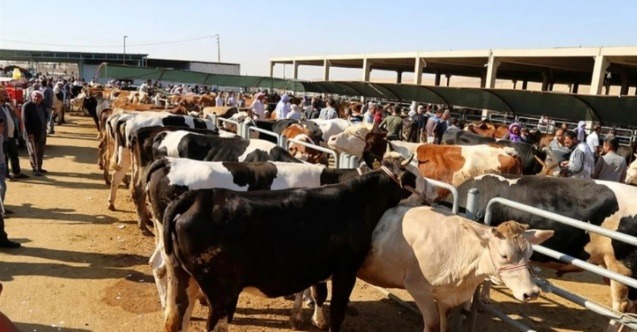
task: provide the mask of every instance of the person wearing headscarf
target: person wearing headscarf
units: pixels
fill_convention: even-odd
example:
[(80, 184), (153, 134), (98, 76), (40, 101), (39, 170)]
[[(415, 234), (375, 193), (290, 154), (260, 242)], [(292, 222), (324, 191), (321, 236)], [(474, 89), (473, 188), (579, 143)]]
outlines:
[(521, 125), (518, 123), (512, 123), (509, 127), (509, 137), (508, 139), (513, 142), (522, 142), (521, 131)]
[(265, 117), (265, 106), (263, 103), (264, 98), (265, 100), (265, 95), (263, 92), (259, 92), (254, 95), (254, 100), (250, 107), (255, 118), (264, 119)]
[(577, 127), (577, 138), (579, 142), (585, 142), (586, 138), (586, 130), (585, 132), (586, 122), (584, 121), (579, 121)]
[(286, 118), (288, 114), (291, 110), (291, 105), (289, 101), (290, 100), (290, 96), (286, 94), (283, 94), (274, 111), (276, 114), (276, 118), (279, 119), (286, 119)]

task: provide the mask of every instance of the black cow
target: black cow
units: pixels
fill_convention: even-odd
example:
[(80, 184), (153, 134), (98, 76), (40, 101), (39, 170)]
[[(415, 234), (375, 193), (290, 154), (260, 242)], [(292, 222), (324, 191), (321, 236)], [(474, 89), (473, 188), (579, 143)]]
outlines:
[(515, 148), (517, 155), (521, 158), (522, 164), (522, 173), (525, 175), (532, 175), (540, 173), (544, 167), (543, 163), (546, 159), (546, 152), (537, 149), (529, 144), (521, 142), (513, 142), (506, 140), (497, 140), (494, 138), (481, 136), (471, 132), (460, 130), (448, 130), (443, 134), (442, 141), (443, 144), (456, 145), (469, 145), (492, 144)]
[[(145, 178), (145, 187), (156, 221), (160, 223), (163, 218), (166, 207), (179, 196), (192, 188), (201, 189), (223, 188), (238, 191), (274, 190), (294, 188), (312, 188), (324, 185), (339, 183), (352, 179), (361, 175), (357, 169), (331, 169), (316, 165), (288, 163), (256, 162), (252, 163), (232, 162), (206, 162), (183, 158), (161, 158), (149, 166)], [(163, 242), (158, 240), (156, 248), (149, 262), (153, 269), (153, 273), (160, 292), (160, 299), (164, 302), (166, 285), (164, 264), (161, 254)], [(317, 302), (314, 324), (319, 327), (324, 327), (322, 307), (327, 291), (326, 284), (320, 283), (315, 290), (318, 294)], [(297, 311), (291, 315), (299, 320), (290, 319), (296, 327), (300, 321), (301, 313)], [(297, 303), (294, 308), (301, 309), (302, 294), (297, 294)], [(156, 234), (161, 234), (162, 224), (155, 224)], [(194, 305), (194, 298), (188, 300), (189, 305)], [(186, 325), (190, 317), (184, 317)]]
[(89, 97), (84, 98), (82, 106), (85, 110), (86, 109), (89, 114), (93, 119), (96, 125), (98, 132), (101, 132), (99, 119), (98, 115), (97, 110), (98, 101), (96, 97), (92, 96), (87, 96)]
[(269, 297), (277, 297), (301, 291), (332, 276), (333, 292), (330, 309), (330, 331), (340, 331), (348, 300), (356, 279), (356, 274), (370, 248), (372, 232), (385, 210), (396, 205), (410, 193), (402, 187), (415, 185), (415, 175), (404, 170), (404, 166), (386, 163), (387, 168), (366, 174), (341, 184), (311, 189), (294, 189), (274, 191), (239, 192), (222, 189), (205, 189), (186, 192), (167, 208), (164, 217), (164, 237), (168, 278), (175, 281), (169, 283), (165, 323), (167, 331), (177, 331), (183, 327), (181, 317), (187, 306), (185, 301), (190, 275), (198, 282), (211, 307), (207, 323), (207, 331), (216, 330), (217, 326), (223, 329), (232, 320), (240, 292), (251, 289)]
[(164, 133), (157, 135), (153, 143), (155, 158), (165, 156), (186, 158), (209, 161), (239, 161), (243, 162), (266, 161), (301, 162), (301, 161), (291, 156), (289, 152), (273, 143), (267, 141), (256, 139), (251, 140), (238, 137), (224, 137), (200, 135), (182, 132), (178, 132)]
[[(620, 232), (637, 236), (637, 207), (634, 203), (637, 199), (637, 188), (613, 182), (537, 176), (524, 176), (520, 177), (510, 176), (488, 175), (467, 181), (457, 188), (461, 206), (465, 206), (468, 189), (477, 188), (480, 193), (478, 204), (478, 216), (482, 218), (489, 200), (495, 197), (501, 197)], [(554, 236), (544, 243), (545, 246), (592, 263), (604, 266), (615, 272), (637, 278), (637, 248), (617, 241), (593, 234), (553, 221), (498, 204), (493, 207), (492, 224), (494, 226), (508, 220), (517, 220), (529, 224), (531, 228), (556, 230)], [(637, 291), (611, 280), (611, 294), (613, 309), (625, 312), (631, 309), (633, 300), (637, 300)], [(534, 254), (534, 259), (558, 270), (558, 275), (579, 270), (573, 266), (561, 264), (539, 254)]]

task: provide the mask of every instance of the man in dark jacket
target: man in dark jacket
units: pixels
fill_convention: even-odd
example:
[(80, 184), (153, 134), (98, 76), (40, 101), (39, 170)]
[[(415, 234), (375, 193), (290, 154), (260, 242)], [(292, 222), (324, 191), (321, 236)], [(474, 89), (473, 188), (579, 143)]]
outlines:
[(22, 110), (22, 117), (24, 124), (28, 151), (31, 164), (35, 176), (41, 176), (48, 171), (42, 169), (42, 165), (47, 135), (47, 116), (46, 111), (42, 106), (44, 96), (42, 92), (38, 91), (34, 91), (31, 96), (31, 100), (23, 105)]

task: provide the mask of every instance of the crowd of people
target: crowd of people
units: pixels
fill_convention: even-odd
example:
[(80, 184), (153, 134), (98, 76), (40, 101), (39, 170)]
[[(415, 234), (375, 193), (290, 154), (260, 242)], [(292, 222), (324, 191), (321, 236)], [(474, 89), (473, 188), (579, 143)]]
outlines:
[[(56, 113), (61, 111), (54, 106), (54, 97), (62, 101), (70, 96), (70, 86), (74, 82), (62, 80), (54, 83), (46, 77), (30, 83), (26, 91), (25, 102), (20, 109), (15, 109), (6, 90), (0, 86), (0, 144), (0, 184), (0, 198), (3, 204), (7, 193), (7, 180), (14, 181), (31, 177), (24, 173), (20, 165), (18, 150), (21, 138), (25, 141), (33, 176), (37, 177), (44, 176), (48, 171), (42, 167), (47, 140), (47, 136), (55, 134), (55, 124), (62, 125), (61, 116), (55, 117)], [(0, 216), (0, 248), (14, 248), (21, 247), (20, 243), (9, 240), (4, 228), (4, 219), (13, 212), (2, 205), (4, 212)]]

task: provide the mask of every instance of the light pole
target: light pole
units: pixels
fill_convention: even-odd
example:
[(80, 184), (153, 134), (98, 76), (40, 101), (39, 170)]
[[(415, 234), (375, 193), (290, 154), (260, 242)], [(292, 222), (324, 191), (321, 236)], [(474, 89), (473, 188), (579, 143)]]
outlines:
[(126, 42), (127, 36), (125, 36), (127, 35), (123, 36), (123, 64), (127, 63), (126, 62), (125, 58), (126, 56)]
[(217, 42), (217, 59), (219, 63), (220, 61), (220, 35), (218, 34), (213, 35)]

